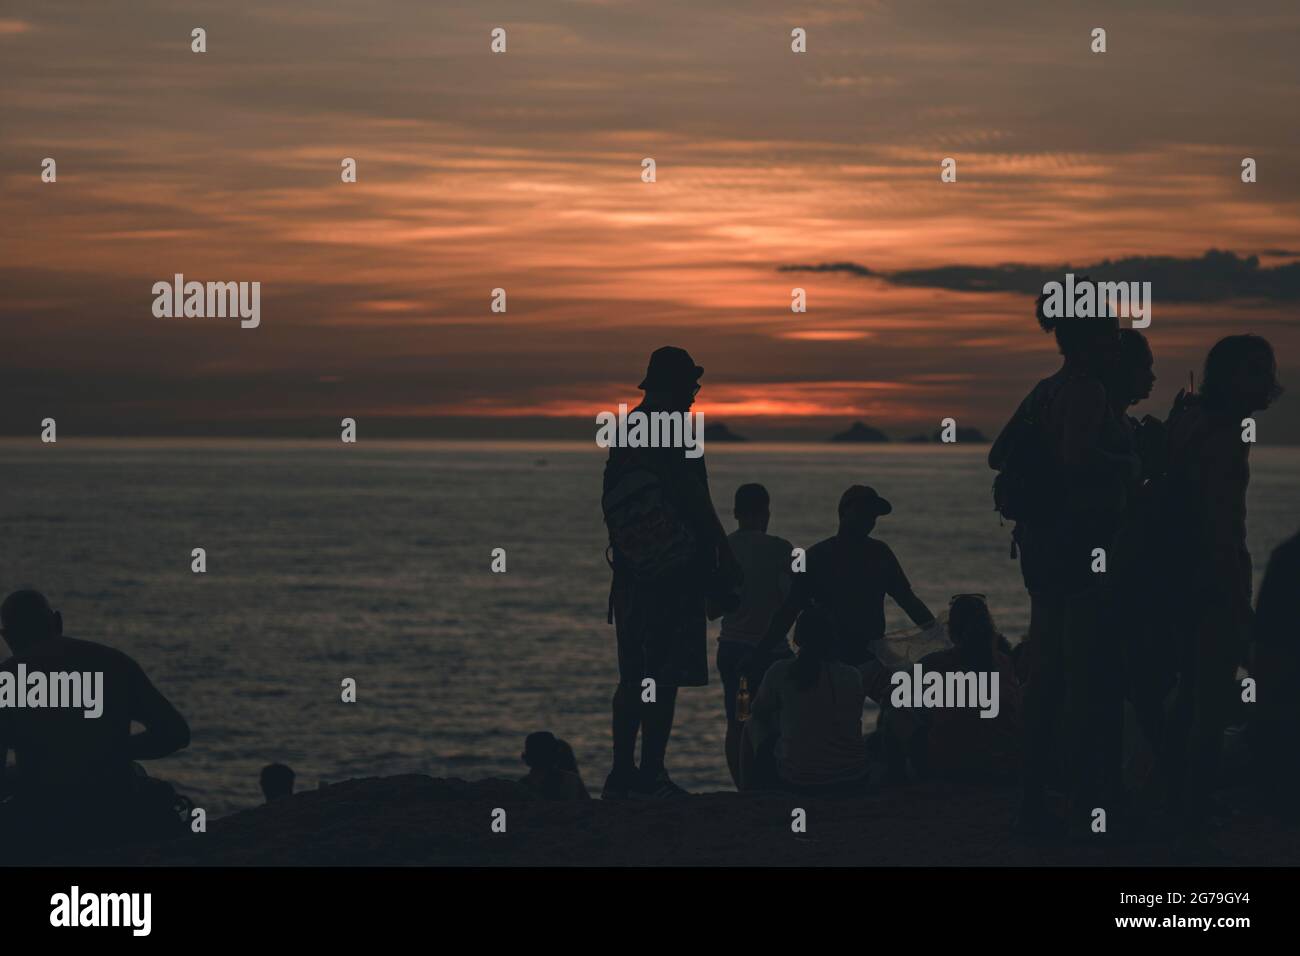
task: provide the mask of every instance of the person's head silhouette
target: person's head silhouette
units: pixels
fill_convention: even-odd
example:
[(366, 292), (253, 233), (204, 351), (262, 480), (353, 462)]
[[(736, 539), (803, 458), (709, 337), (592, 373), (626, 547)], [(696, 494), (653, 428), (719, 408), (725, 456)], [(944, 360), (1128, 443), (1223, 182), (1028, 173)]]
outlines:
[[(1110, 314), (1110, 310), (1102, 308), (1103, 315), (1087, 317), (1063, 316), (1047, 316), (1045, 307), (1048, 297), (1044, 292), (1036, 301), (1035, 314), (1042, 331), (1053, 333), (1060, 352), (1068, 365), (1091, 374), (1100, 375), (1108, 373), (1119, 358), (1119, 328), (1117, 316)], [(1090, 282), (1090, 277), (1085, 275), (1075, 281), (1079, 285)]]
[(664, 346), (653, 352), (648, 363), (646, 375), (638, 387), (645, 392), (644, 405), (655, 410), (684, 412), (690, 409), (700, 388), (698, 381), (705, 369), (697, 365), (686, 350), (671, 346)]
[(947, 626), (949, 637), (955, 647), (959, 648), (964, 658), (975, 666), (987, 666), (1000, 637), (984, 594), (969, 593), (956, 595), (951, 599)]
[(817, 605), (812, 605), (801, 612), (795, 624), (793, 642), (799, 651), (790, 671), (792, 677), (801, 689), (807, 690), (817, 686), (822, 665), (834, 659), (834, 640), (835, 634), (833, 621), (828, 612)]
[(10, 594), (0, 606), (0, 632), (14, 654), (21, 654), (44, 639), (62, 636), (63, 622), (60, 612), (53, 610), (44, 595), (34, 590), (20, 590)]
[(1235, 417), (1268, 408), (1283, 392), (1277, 378), (1277, 364), (1271, 344), (1260, 336), (1243, 334), (1225, 337), (1215, 344), (1207, 355), (1200, 393), (1203, 399), (1213, 408)]
[(1114, 390), (1117, 401), (1122, 402), (1124, 407), (1136, 404), (1150, 397), (1156, 378), (1153, 369), (1154, 357), (1146, 337), (1139, 331), (1132, 329), (1122, 329), (1118, 334), (1119, 349), (1118, 360), (1106, 385), (1108, 393)]
[(770, 521), (770, 498), (765, 486), (755, 483), (749, 483), (739, 487), (735, 494), (733, 514), (741, 530), (754, 530), (766, 532)]
[(550, 770), (555, 767), (560, 756), (560, 748), (558, 739), (549, 731), (534, 732), (526, 737), (524, 751), (521, 757), (524, 763), (531, 769), (542, 771)]
[(263, 768), (260, 775), (260, 786), (267, 802), (285, 798), (292, 795), (295, 782), (295, 773), (289, 766), (279, 763), (272, 763)]
[(891, 513), (892, 505), (872, 488), (864, 485), (854, 485), (847, 489), (841, 497), (838, 508), (840, 534), (869, 535), (874, 528), (878, 517)]

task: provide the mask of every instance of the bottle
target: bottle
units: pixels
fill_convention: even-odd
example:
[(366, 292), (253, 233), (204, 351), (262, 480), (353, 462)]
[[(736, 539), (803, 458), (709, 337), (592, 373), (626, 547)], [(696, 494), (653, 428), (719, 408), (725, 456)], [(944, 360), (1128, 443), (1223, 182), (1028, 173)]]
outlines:
[(742, 676), (739, 683), (739, 687), (736, 700), (736, 719), (741, 722), (747, 721), (750, 717), (750, 694), (748, 689), (747, 678)]

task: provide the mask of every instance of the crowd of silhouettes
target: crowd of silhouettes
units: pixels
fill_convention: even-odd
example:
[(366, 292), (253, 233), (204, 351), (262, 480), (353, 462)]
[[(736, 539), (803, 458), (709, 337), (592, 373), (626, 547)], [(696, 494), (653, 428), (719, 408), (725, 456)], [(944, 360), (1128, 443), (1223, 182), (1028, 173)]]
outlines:
[[(1038, 322), (1057, 341), (1063, 365), (1031, 388), (989, 450), (995, 510), (1012, 524), (1010, 556), (1018, 559), (1031, 606), (1028, 634), (1014, 649), (999, 631), (983, 594), (956, 594), (942, 622), (918, 596), (892, 549), (873, 532), (894, 507), (872, 487), (855, 483), (839, 498), (837, 531), (798, 556), (790, 541), (769, 533), (773, 504), (767, 488), (751, 481), (734, 493), (735, 532), (727, 535), (711, 501), (705, 460), (672, 447), (610, 448), (601, 494), (612, 574), (607, 618), (615, 627), (619, 679), (612, 700), (613, 763), (600, 794), (605, 799), (665, 799), (685, 794), (665, 770), (678, 689), (708, 684), (707, 621), (721, 618), (716, 664), (723, 686), (726, 764), (738, 789), (843, 796), (861, 794), (878, 766), (885, 784), (920, 778), (1004, 781), (1020, 777), (1019, 830), (1034, 837), (1091, 833), (1096, 809), (1106, 809), (1109, 833), (1141, 823), (1123, 767), (1127, 708), (1151, 755), (1159, 818), (1194, 833), (1213, 820), (1225, 732), (1252, 699), (1245, 735), (1251, 778), (1277, 807), (1294, 813), (1300, 792), (1296, 742), (1300, 737), (1300, 534), (1274, 551), (1254, 609), (1246, 524), (1250, 420), (1281, 394), (1272, 347), (1257, 335), (1231, 335), (1212, 346), (1199, 384), (1180, 391), (1166, 419), (1128, 414), (1153, 391), (1155, 358), (1145, 336), (1109, 318), (1050, 318), (1039, 299)], [(102, 673), (104, 713), (93, 721), (69, 709), (0, 707), (0, 847), (10, 860), (56, 854), (63, 848), (187, 833), (185, 799), (138, 764), (188, 747), (189, 725), (132, 658), (113, 648), (64, 636), (62, 615), (36, 590), (11, 593), (0, 606), (0, 630), (12, 653), (0, 671)], [(912, 710), (892, 705), (890, 690), (898, 665), (878, 654), (889, 596), (930, 638), (945, 634), (950, 646), (920, 658), (923, 673), (997, 675), (1000, 699), (995, 718), (967, 707)], [(589, 800), (571, 745), (544, 730), (525, 739), (523, 786), (546, 800)], [(644, 412), (688, 414), (704, 371), (683, 348), (665, 347), (653, 353), (642, 383)], [(295, 772), (278, 762), (264, 767), (259, 782), (268, 803), (293, 794)], [(861, 720), (867, 698), (881, 709), (876, 731), (864, 740)], [(1248, 671), (1258, 698), (1243, 692)]]
[[(610, 620), (616, 627), (620, 682), (614, 698), (614, 763), (601, 794), (606, 799), (675, 797), (682, 793), (664, 769), (677, 688), (705, 684), (707, 621), (721, 616), (716, 665), (723, 685), (726, 765), (738, 788), (833, 794), (860, 793), (875, 762), (885, 783), (915, 778), (1021, 781), (1016, 829), (1035, 837), (1094, 833), (1098, 807), (1121, 832), (1139, 819), (1123, 766), (1125, 734), (1140, 733), (1152, 757), (1159, 817), (1195, 833), (1212, 813), (1220, 750), (1243, 687), (1237, 665), (1249, 665), (1267, 705), (1252, 709), (1247, 739), (1255, 777), (1284, 806), (1298, 789), (1294, 742), (1300, 729), (1299, 536), (1276, 551), (1253, 612), (1245, 523), (1250, 418), (1280, 395), (1273, 349), (1258, 335), (1229, 335), (1209, 350), (1199, 390), (1190, 381), (1165, 419), (1130, 416), (1129, 409), (1149, 397), (1156, 379), (1149, 341), (1116, 318), (1050, 318), (1038, 299), (1040, 328), (1054, 335), (1063, 364), (1031, 389), (990, 448), (995, 510), (1012, 523), (1010, 557), (1018, 559), (1030, 601), (1029, 633), (1014, 648), (999, 631), (983, 594), (954, 595), (943, 630), (952, 646), (921, 658), (923, 672), (997, 674), (1000, 700), (996, 718), (955, 707), (913, 711), (892, 706), (889, 691), (896, 666), (872, 651), (885, 630), (884, 599), (889, 596), (931, 638), (942, 624), (917, 595), (892, 550), (872, 532), (893, 506), (870, 486), (854, 484), (840, 498), (838, 532), (810, 547), (800, 567), (790, 542), (771, 533), (772, 497), (760, 483), (745, 483), (735, 493), (736, 532), (725, 536), (712, 505), (704, 456), (687, 460), (679, 449), (610, 449), (601, 501), (610, 536)], [(693, 403), (703, 371), (684, 350), (665, 346), (650, 357), (643, 410), (686, 411)], [(881, 708), (877, 729), (864, 743), (860, 726), (867, 697)], [(635, 763), (637, 728), (642, 734), (641, 765)]]

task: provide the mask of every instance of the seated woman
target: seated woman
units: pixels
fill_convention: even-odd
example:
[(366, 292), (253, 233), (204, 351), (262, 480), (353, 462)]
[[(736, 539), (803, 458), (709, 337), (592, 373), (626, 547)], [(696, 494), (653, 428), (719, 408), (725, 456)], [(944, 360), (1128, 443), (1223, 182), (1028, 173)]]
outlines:
[(794, 659), (778, 660), (769, 667), (758, 691), (742, 741), (741, 790), (776, 789), (813, 795), (848, 795), (862, 791), (867, 775), (861, 723), (865, 693), (858, 669), (833, 658), (833, 625), (826, 612), (815, 606), (804, 610), (795, 624), (794, 641), (799, 653)]
[(905, 749), (919, 775), (952, 779), (998, 781), (1015, 780), (1021, 768), (1023, 724), (1021, 688), (1007, 642), (998, 632), (983, 595), (965, 594), (952, 598), (948, 621), (949, 636), (954, 646), (925, 656), (920, 662), (923, 672), (962, 673), (998, 673), (998, 716), (984, 717), (978, 707), (956, 707), (916, 710), (916, 728)]

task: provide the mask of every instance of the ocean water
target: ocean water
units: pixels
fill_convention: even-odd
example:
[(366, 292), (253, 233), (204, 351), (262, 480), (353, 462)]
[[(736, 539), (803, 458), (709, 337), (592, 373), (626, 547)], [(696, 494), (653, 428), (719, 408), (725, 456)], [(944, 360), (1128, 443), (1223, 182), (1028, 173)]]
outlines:
[[(522, 774), (519, 756), (525, 734), (548, 728), (572, 742), (589, 788), (598, 790), (609, 762), (609, 701), (617, 675), (613, 629), (604, 622), (609, 575), (599, 501), (604, 452), (587, 445), (553, 443), (314, 443), (61, 440), (56, 446), (9, 438), (0, 442), (0, 590), (39, 587), (64, 614), (67, 634), (112, 644), (133, 655), (191, 722), (194, 742), (182, 755), (148, 764), (216, 816), (258, 803), (257, 771), (277, 759), (296, 768), (299, 789), (353, 777), (411, 772), (468, 777)], [(1003, 631), (1016, 641), (1027, 628), (1028, 607), (1016, 563), (1008, 557), (1009, 533), (992, 510), (985, 446), (842, 446), (711, 445), (707, 455), (714, 499), (729, 529), (731, 495), (741, 482), (762, 481), (773, 495), (772, 531), (806, 547), (834, 531), (838, 495), (851, 482), (872, 484), (895, 505), (876, 531), (897, 553), (917, 592), (937, 613), (956, 591), (985, 592)], [(1248, 523), (1257, 581), (1271, 548), (1300, 527), (1300, 448), (1254, 449)], [(683, 689), (668, 762), (676, 780), (690, 789), (726, 789), (721, 688)], [(506, 548), (508, 573), (490, 573), (491, 551)], [(357, 680), (358, 703), (340, 702), (340, 681)], [(191, 573), (191, 548), (207, 551), (207, 574)], [(890, 626), (907, 623), (897, 608), (888, 605)]]

